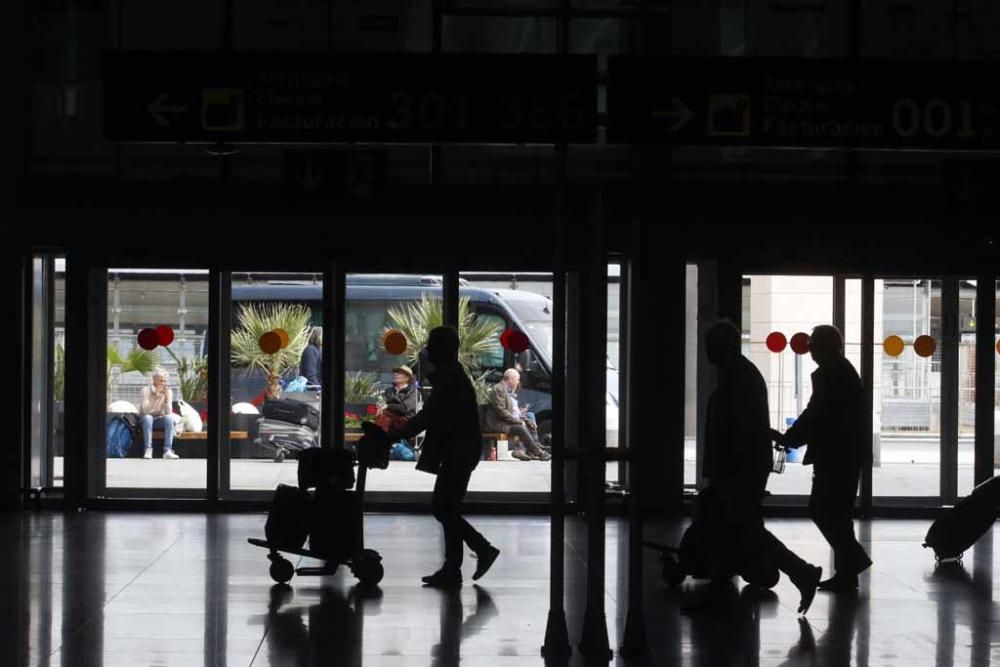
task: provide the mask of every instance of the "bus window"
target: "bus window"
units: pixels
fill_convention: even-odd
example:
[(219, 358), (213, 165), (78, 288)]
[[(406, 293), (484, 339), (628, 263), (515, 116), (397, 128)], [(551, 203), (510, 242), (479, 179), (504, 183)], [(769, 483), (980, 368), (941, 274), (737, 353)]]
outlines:
[[(479, 353), (476, 357), (475, 364), (481, 373), (489, 371), (489, 380), (496, 373), (502, 373), (504, 369), (504, 350), (499, 344)], [(494, 328), (499, 332), (503, 332), (507, 327), (507, 321), (501, 314), (480, 311), (475, 314), (474, 324)]]

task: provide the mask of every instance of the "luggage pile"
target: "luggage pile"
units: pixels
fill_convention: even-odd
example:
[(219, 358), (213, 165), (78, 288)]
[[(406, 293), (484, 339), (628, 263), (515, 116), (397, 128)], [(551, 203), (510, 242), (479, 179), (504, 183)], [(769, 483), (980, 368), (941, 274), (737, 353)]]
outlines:
[(262, 416), (258, 423), (258, 434), (256, 443), (273, 451), (273, 461), (282, 462), (289, 454), (320, 446), (320, 412), (314, 405), (301, 401), (289, 399), (270, 399), (264, 402), (261, 412)]

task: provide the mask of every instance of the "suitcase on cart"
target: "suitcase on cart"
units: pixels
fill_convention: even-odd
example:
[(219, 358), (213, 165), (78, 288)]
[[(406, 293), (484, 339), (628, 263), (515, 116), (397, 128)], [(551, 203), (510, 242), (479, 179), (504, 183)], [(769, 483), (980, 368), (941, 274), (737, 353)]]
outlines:
[(312, 404), (302, 401), (287, 399), (269, 399), (264, 402), (261, 411), (262, 416), (267, 419), (308, 427), (314, 431), (318, 431), (320, 427), (320, 413)]
[[(248, 544), (268, 550), (271, 578), (280, 584), (285, 584), (296, 575), (329, 576), (335, 573), (341, 564), (345, 564), (364, 586), (375, 586), (384, 576), (381, 554), (364, 546), (363, 513), (367, 470), (371, 468), (385, 469), (388, 465), (388, 440), (382, 430), (371, 424), (358, 444), (358, 465), (356, 481), (344, 471), (345, 464), (353, 467), (353, 455), (345, 459), (344, 452), (331, 451), (329, 455), (309, 455), (299, 460), (301, 488), (278, 486), (265, 528), (266, 539), (248, 538)], [(282, 553), (325, 560), (321, 567), (296, 567)], [(306, 531), (309, 537), (309, 549), (300, 546)], [(311, 495), (308, 490), (314, 483), (317, 487)]]
[(937, 561), (961, 560), (963, 553), (975, 543), (994, 523), (1000, 503), (1000, 475), (977, 485), (968, 497), (964, 498), (933, 522), (923, 542), (923, 548), (933, 547)]
[(272, 419), (266, 418), (259, 419), (258, 426), (257, 443), (274, 451), (274, 461), (281, 461), (291, 452), (297, 452), (319, 446), (318, 433), (309, 427)]

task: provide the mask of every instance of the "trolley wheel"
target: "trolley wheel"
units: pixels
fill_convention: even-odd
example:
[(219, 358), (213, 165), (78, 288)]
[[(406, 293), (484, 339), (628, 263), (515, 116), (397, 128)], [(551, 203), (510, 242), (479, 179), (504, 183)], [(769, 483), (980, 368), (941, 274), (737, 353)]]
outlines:
[(685, 579), (687, 575), (682, 569), (679, 562), (676, 557), (671, 554), (663, 554), (663, 564), (662, 577), (665, 584), (671, 587), (677, 587), (681, 585)]
[(295, 569), (291, 562), (284, 558), (279, 556), (271, 556), (270, 577), (279, 584), (285, 584), (292, 579), (295, 573)]
[(384, 575), (384, 568), (381, 562), (381, 557), (376, 551), (365, 549), (356, 561), (353, 569), (355, 575), (361, 584), (367, 586), (375, 586), (381, 581)]

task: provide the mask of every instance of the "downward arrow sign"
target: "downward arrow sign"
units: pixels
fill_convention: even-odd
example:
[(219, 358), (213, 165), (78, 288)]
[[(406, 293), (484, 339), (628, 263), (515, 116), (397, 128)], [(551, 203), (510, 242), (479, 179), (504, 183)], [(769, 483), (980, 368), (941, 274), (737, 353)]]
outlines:
[(166, 104), (168, 93), (161, 93), (147, 106), (147, 110), (159, 126), (170, 126), (170, 121), (165, 114), (180, 114), (188, 111), (188, 105), (170, 105)]
[(305, 166), (303, 172), (295, 175), (295, 179), (302, 187), (303, 191), (308, 192), (314, 191), (320, 184), (323, 180), (323, 175), (322, 171), (313, 171), (312, 157), (305, 156)]
[(672, 132), (678, 131), (692, 119), (694, 115), (686, 104), (677, 97), (671, 97), (671, 110), (661, 111), (652, 111), (653, 118), (663, 118), (674, 121), (670, 125), (668, 129)]

